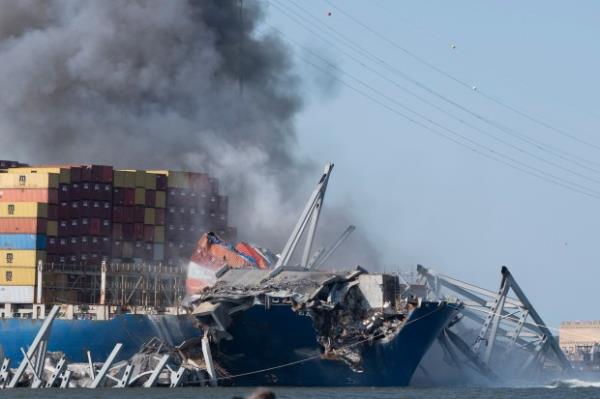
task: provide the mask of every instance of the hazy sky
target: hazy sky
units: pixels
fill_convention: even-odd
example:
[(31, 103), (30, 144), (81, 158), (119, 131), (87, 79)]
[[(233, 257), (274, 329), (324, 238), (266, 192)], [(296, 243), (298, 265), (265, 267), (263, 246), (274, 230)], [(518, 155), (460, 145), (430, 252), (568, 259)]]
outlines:
[[(556, 326), (564, 319), (599, 319), (597, 286), (600, 280), (600, 212), (600, 136), (597, 129), (600, 122), (600, 49), (600, 3), (592, 1), (567, 2), (539, 1), (332, 1), (339, 10), (324, 1), (295, 1), (303, 10), (286, 1), (272, 0), (268, 7), (267, 23), (284, 32), (284, 39), (296, 41), (306, 48), (293, 47), (298, 69), (305, 80), (309, 101), (298, 120), (301, 154), (322, 162), (330, 159), (337, 164), (328, 190), (328, 201), (359, 209), (358, 227), (367, 231), (377, 241), (387, 266), (425, 264), (440, 271), (489, 288), (498, 289), (501, 265), (508, 266), (549, 325)], [(442, 128), (450, 129), (495, 151), (494, 156), (508, 156), (522, 163), (521, 168), (534, 167), (582, 190), (595, 191), (595, 199), (523, 173), (460, 146), (410, 122), (313, 68), (306, 60), (326, 71), (332, 69), (319, 56), (386, 95), (385, 99), (338, 71), (335, 75), (389, 107), (408, 114), (403, 105), (423, 114), (444, 128), (436, 127), (414, 115), (415, 119), (461, 142), (466, 142)], [(478, 90), (474, 91), (425, 66), (345, 16), (339, 9), (343, 10), (388, 39)], [(477, 92), (491, 96), (577, 138), (580, 142), (532, 122), (486, 99)], [(487, 124), (406, 80), (399, 72), (475, 113), (509, 128), (501, 130)], [(441, 113), (399, 89), (396, 84), (411, 90), (453, 116)], [(283, 13), (310, 18), (301, 22), (333, 43), (327, 43)], [(519, 135), (547, 144), (546, 151), (512, 136)], [(357, 52), (341, 43), (333, 29), (345, 36)], [(376, 70), (380, 77), (354, 61), (343, 51)], [(508, 145), (484, 135), (493, 135)]]

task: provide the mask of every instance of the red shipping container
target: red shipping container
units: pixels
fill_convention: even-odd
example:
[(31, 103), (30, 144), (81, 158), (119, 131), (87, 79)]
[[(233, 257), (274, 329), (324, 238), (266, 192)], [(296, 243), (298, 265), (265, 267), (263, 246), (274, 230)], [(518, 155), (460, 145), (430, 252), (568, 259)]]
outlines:
[(71, 183), (78, 182), (82, 181), (81, 180), (81, 167), (71, 167), (70, 169), (70, 173)]
[(143, 238), (145, 242), (153, 242), (154, 238), (154, 226), (150, 225), (144, 225), (143, 230)]
[(135, 205), (135, 189), (133, 188), (121, 188), (124, 192), (124, 204), (127, 206), (131, 206)]
[(144, 223), (145, 213), (145, 206), (135, 206), (133, 209), (134, 213), (134, 217), (133, 222), (136, 223)]
[(36, 218), (0, 218), (0, 233), (5, 234), (5, 233), (14, 234), (46, 234), (46, 219)]
[(126, 223), (133, 223), (135, 219), (134, 214), (135, 210), (134, 207), (126, 206), (128, 207), (123, 207), (123, 221)]
[(113, 223), (112, 232), (112, 238), (115, 240), (122, 240), (123, 238), (123, 225), (120, 223)]
[(88, 182), (85, 182), (81, 183), (81, 199), (93, 199), (93, 195), (92, 197), (93, 192), (92, 187), (92, 183)]
[(164, 225), (165, 223), (165, 209), (156, 208), (155, 211), (155, 224), (158, 225)]
[(86, 182), (92, 181), (92, 171), (90, 167), (86, 165), (81, 167), (81, 181)]
[(123, 248), (122, 243), (123, 242), (116, 240), (112, 242), (111, 251), (111, 256), (114, 258), (119, 258), (123, 256)]
[(58, 194), (58, 200), (61, 201), (68, 201), (70, 198), (70, 184), (61, 183), (60, 185), (59, 183)]
[(70, 235), (70, 220), (60, 220), (58, 223), (58, 236), (61, 237), (66, 237)]
[(91, 218), (90, 221), (90, 228), (89, 230), (92, 235), (100, 235), (101, 233), (101, 223), (102, 225), (101, 219), (97, 218)]
[(94, 182), (90, 184), (91, 195), (91, 199), (97, 200), (101, 200), (104, 194), (104, 186), (102, 183)]
[(79, 201), (72, 201), (70, 204), (69, 218), (71, 218), (71, 219), (80, 217), (80, 211), (79, 209), (80, 205)]
[(54, 204), (48, 204), (47, 213), (47, 219), (50, 220), (57, 220), (58, 218), (58, 206)]
[(120, 223), (124, 222), (124, 208), (120, 206), (114, 206), (113, 209), (112, 216), (112, 220), (115, 222)]
[(156, 177), (156, 189), (162, 191), (166, 191), (167, 189), (167, 176), (158, 174)]
[(100, 237), (96, 237), (92, 236), (90, 240), (91, 241), (90, 246), (90, 252), (98, 253), (101, 249), (101, 239)]
[[(54, 237), (48, 237), (47, 240), (47, 244), (46, 248), (47, 254), (56, 254), (58, 249), (58, 238)], [(47, 257), (47, 262), (48, 260), (48, 255)]]
[(129, 241), (133, 240), (134, 232), (134, 226), (135, 225), (127, 223), (129, 224), (123, 224), (122, 227), (122, 231), (123, 239)]
[(70, 215), (70, 203), (65, 201), (66, 202), (61, 202), (58, 207), (58, 219), (61, 220), (69, 219)]
[(106, 201), (112, 201), (112, 191), (113, 189), (112, 184), (106, 183), (103, 184), (103, 189), (101, 197), (101, 200)]
[(101, 217), (105, 219), (112, 219), (112, 204), (108, 201), (102, 201), (101, 204), (102, 209), (101, 213)]
[(197, 190), (201, 191), (205, 191), (209, 189), (209, 178), (207, 174), (199, 173), (190, 173), (189, 175), (190, 187)]
[(49, 203), (54, 204), (58, 203), (58, 191), (55, 189), (48, 189), (44, 188), (40, 189), (32, 188), (26, 188), (4, 189), (0, 189), (0, 202), (32, 202)]
[(145, 193), (145, 206), (148, 207), (152, 208), (155, 207), (156, 199), (156, 191), (152, 190), (146, 190)]
[(69, 190), (70, 200), (75, 201), (80, 200), (81, 198), (81, 183), (72, 183)]
[(140, 223), (135, 223), (134, 226), (134, 234), (133, 236), (134, 240), (143, 240), (144, 238), (144, 225)]
[(110, 236), (112, 231), (111, 222), (109, 219), (102, 219), (101, 225), (100, 228), (100, 235), (103, 236)]
[(124, 189), (120, 188), (114, 188), (113, 191), (113, 200), (112, 200), (114, 205), (124, 205), (125, 203), (125, 193)]

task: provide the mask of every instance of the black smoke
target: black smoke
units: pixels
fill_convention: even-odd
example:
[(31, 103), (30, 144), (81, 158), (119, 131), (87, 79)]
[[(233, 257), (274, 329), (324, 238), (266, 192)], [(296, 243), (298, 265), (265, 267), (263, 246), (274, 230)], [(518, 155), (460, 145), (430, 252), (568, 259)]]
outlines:
[[(265, 16), (260, 2), (249, 0), (17, 0), (0, 0), (0, 142), (2, 157), (34, 163), (80, 162), (113, 164), (121, 167), (160, 168), (207, 171), (221, 179), (223, 188), (231, 197), (231, 218), (240, 230), (240, 238), (280, 248), (293, 224), (313, 182), (318, 178), (321, 166), (299, 158), (293, 119), (302, 108), (299, 77), (295, 74), (290, 51), (275, 33), (257, 29)], [(341, 231), (346, 224), (343, 217), (334, 230)]]

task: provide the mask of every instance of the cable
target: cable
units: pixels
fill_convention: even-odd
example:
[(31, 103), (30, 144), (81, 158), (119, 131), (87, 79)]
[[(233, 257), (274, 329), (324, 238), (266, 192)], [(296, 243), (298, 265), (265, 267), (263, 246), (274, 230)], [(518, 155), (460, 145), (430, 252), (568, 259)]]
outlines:
[(600, 151), (600, 146), (580, 138), (573, 134), (561, 129), (555, 127), (531, 115), (512, 106), (489, 94), (487, 94), (479, 89), (473, 90), (474, 86), (469, 84), (420, 57), (367, 25), (347, 12), (338, 7), (329, 0), (324, 0), (331, 6), (345, 16), (377, 37), (398, 49), (418, 62), (437, 72), (458, 84), (507, 109), (535, 123), (580, 143), (586, 145)]
[[(527, 136), (471, 110), (452, 100), (399, 70), (368, 50), (355, 43), (336, 30), (321, 22), (323, 26), (336, 35), (343, 44), (382, 66), (390, 71), (440, 99), (483, 122), (540, 150), (551, 154), (556, 157), (579, 166), (586, 170), (600, 174), (600, 170), (586, 165), (578, 160), (578, 158), (589, 164), (600, 165), (600, 162), (591, 161)], [(269, 3), (307, 30), (329, 44), (361, 66), (428, 105), (447, 115), (463, 124), (484, 134), (490, 135), (451, 113), (433, 104), (416, 93), (405, 87), (362, 62), (351, 54), (341, 49), (328, 39), (320, 35), (295, 18), (301, 18), (315, 27), (316, 23), (298, 14), (283, 4)], [(289, 0), (286, 4), (291, 4), (313, 19), (318, 19), (312, 14), (293, 0)], [(577, 172), (558, 166), (560, 168), (588, 180), (591, 180)], [(296, 17), (287, 13), (292, 12)], [(285, 7), (286, 11), (279, 7)], [(322, 31), (318, 26), (316, 28)], [(591, 181), (598, 182), (592, 179)]]
[[(500, 153), (489, 147), (479, 143), (434, 121), (427, 117), (399, 103), (394, 99), (389, 97), (355, 77), (352, 78), (382, 97), (420, 116), (430, 123), (441, 128), (462, 139), (469, 142), (475, 146), (479, 147), (497, 156), (492, 156), (464, 143), (442, 133), (412, 118), (383, 102), (346, 82), (317, 65), (302, 57), (300, 57), (303, 61), (317, 69), (329, 75), (335, 80), (361, 95), (407, 120), (437, 135), (464, 147), (481, 155), (533, 176), (537, 177), (543, 180), (600, 200), (600, 192), (553, 175), (538, 168), (526, 164), (514, 158)], [(281, 30), (269, 24), (264, 23), (284, 37), (288, 37)], [(511, 163), (498, 158), (497, 157), (505, 158), (521, 166), (516, 166)], [(538, 173), (531, 172), (533, 170)]]
[[(600, 184), (600, 180), (588, 176), (572, 169), (563, 166), (555, 162), (550, 161), (527, 150), (521, 148), (511, 143), (499, 138), (492, 134), (472, 124), (434, 104), (408, 89), (402, 86), (397, 82), (380, 73), (380, 72), (366, 65), (352, 55), (340, 50), (346, 55), (359, 64), (383, 79), (404, 91), (407, 92), (426, 104), (454, 119), (460, 123), (490, 138), (515, 150), (525, 154), (537, 160), (560, 169), (589, 181)], [(302, 47), (305, 51), (309, 52), (320, 59), (331, 67), (338, 70), (343, 73), (338, 67), (310, 49), (295, 42), (297, 46)], [(310, 32), (318, 36), (313, 30), (307, 27), (288, 14), (283, 10), (279, 9), (277, 5), (273, 3), (273, 6), (278, 9)], [(476, 115), (460, 105), (455, 103), (450, 100), (447, 100), (456, 106), (474, 115)], [(583, 167), (600, 173), (600, 170), (593, 169), (581, 164)], [(329, 40), (321, 38), (327, 42)], [(292, 0), (291, 3), (295, 4)]]

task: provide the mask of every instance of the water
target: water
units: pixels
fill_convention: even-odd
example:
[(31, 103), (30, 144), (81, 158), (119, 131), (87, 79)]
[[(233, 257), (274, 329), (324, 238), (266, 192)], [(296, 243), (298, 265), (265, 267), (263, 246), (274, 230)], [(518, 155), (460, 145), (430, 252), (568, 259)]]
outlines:
[[(556, 382), (544, 387), (530, 388), (277, 388), (273, 389), (278, 399), (436, 399), (547, 399), (583, 399), (600, 398), (600, 383), (590, 383), (579, 380), (567, 380)], [(170, 389), (160, 388), (150, 389), (132, 388), (123, 390), (109, 389), (86, 390), (82, 389), (60, 390), (59, 389), (45, 390), (17, 389), (0, 391), (0, 398), (5, 399), (21, 398), (34, 399), (57, 398), (88, 399), (138, 398), (142, 399), (214, 399), (221, 399), (244, 398), (251, 394), (254, 390), (246, 388), (188, 388)]]

